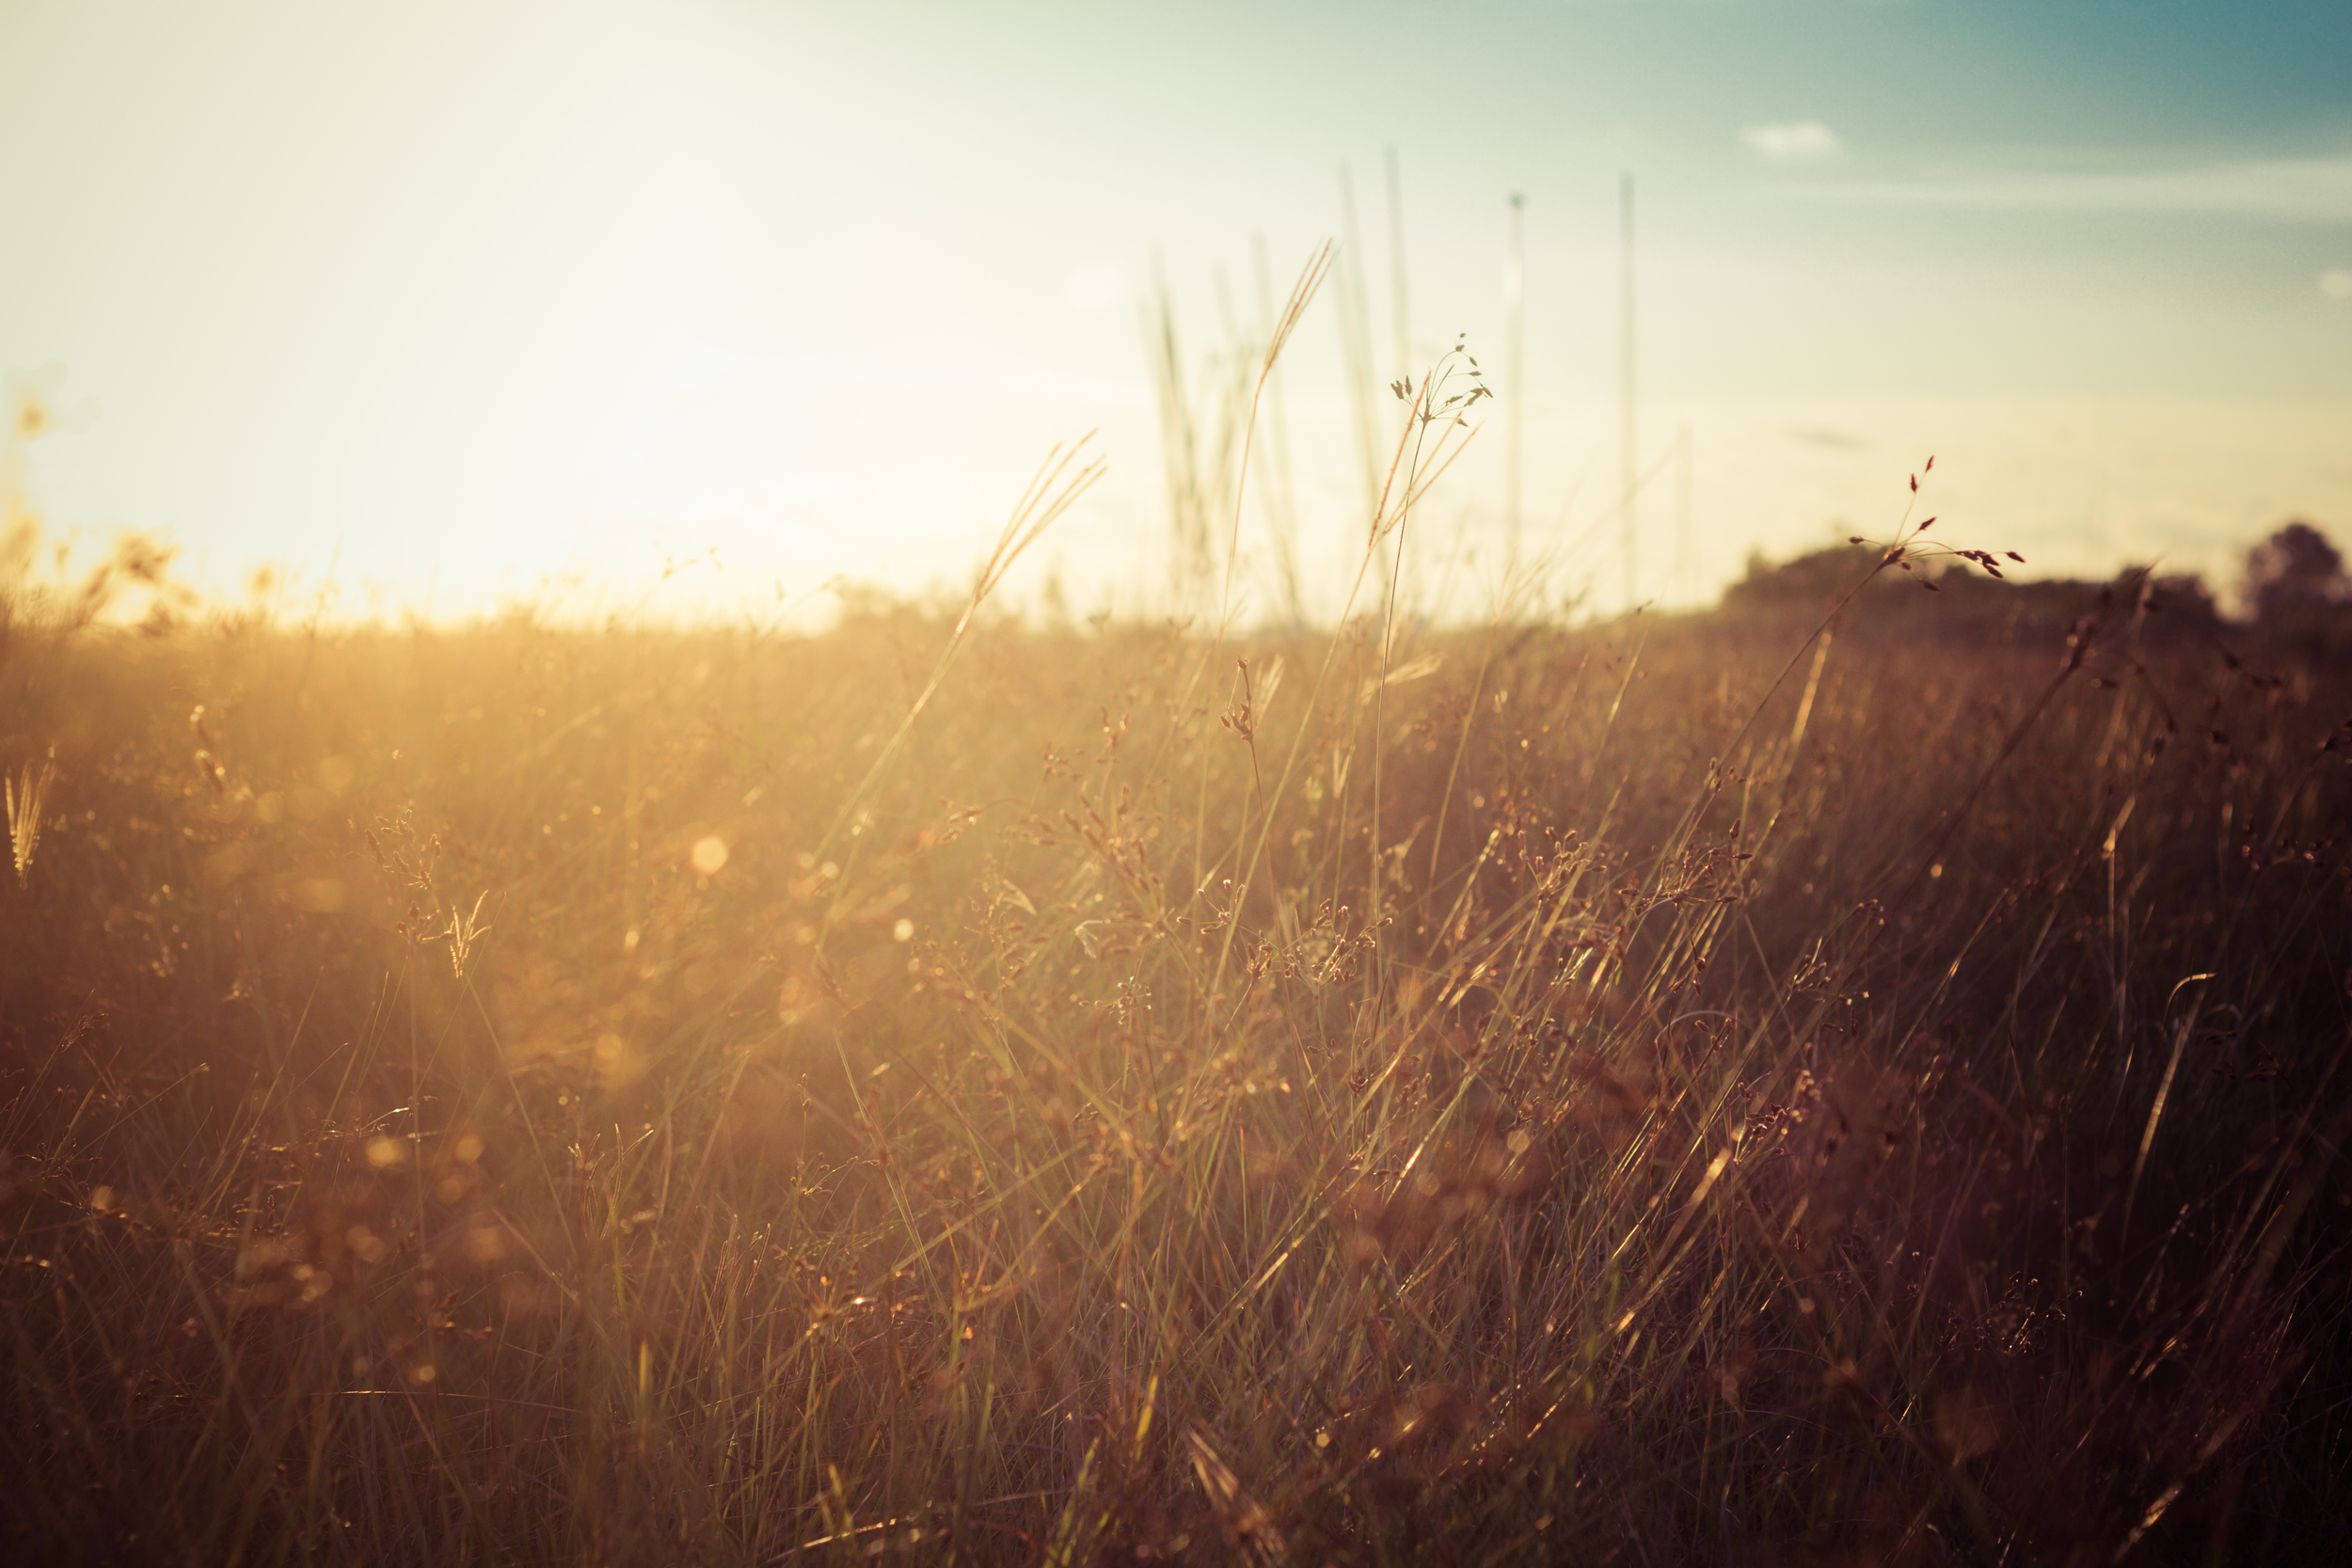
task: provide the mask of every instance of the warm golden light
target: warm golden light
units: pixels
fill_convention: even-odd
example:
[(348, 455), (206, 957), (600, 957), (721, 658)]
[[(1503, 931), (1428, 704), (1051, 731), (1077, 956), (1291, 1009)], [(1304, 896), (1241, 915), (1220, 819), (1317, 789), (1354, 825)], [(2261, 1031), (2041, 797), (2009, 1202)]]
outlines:
[(392, 11), (282, 0), (0, 6), (0, 1544), (24, 1562), (1350, 1564), (2332, 1561), (2352, 1506), (2344, 1419), (2352, 820), (2352, 175), (2342, 8), (1881, 5), (1822, 0), (1128, 8), (770, 0), (428, 0)]
[[(1496, 364), (1524, 340), (1515, 440), (1489, 439), (1460, 467), (1441, 550), (1458, 562), (1452, 612), (1474, 612), (1504, 566), (1509, 451), (1518, 451), (1521, 530), (1549, 594), (1618, 599), (1618, 180), (1632, 173), (1645, 214), (1635, 261), (1639, 598), (1676, 605), (1711, 597), (1756, 548), (1781, 555), (1887, 518), (1887, 481), (1920, 450), (1945, 453), (1958, 508), (2065, 570), (2102, 573), (2155, 557), (2217, 576), (2261, 528), (2293, 515), (2352, 517), (2352, 479), (2333, 456), (2352, 425), (2352, 166), (2325, 69), (2284, 23), (2210, 39), (2176, 18), (2123, 57), (2089, 20), (1950, 24), (1903, 10), (1851, 34), (1826, 0), (1680, 22), (1680, 8), (1484, 8), (1402, 49), (1391, 19), (1295, 7), (1261, 18), (1238, 78), (1216, 19), (1154, 31), (1135, 17), (989, 22), (977, 8), (430, 4), (390, 14), (242, 0), (205, 7), (22, 5), (0, 17), (1, 351), (42, 424), (23, 477), (53, 531), (134, 529), (176, 542), (179, 571), (217, 597), (257, 591), (282, 613), (473, 615), (522, 599), (565, 613), (830, 612), (837, 575), (904, 592), (960, 589), (1003, 493), (1055, 439), (1100, 428), (1111, 472), (1013, 586), (1079, 607), (1178, 612), (1185, 549), (1154, 384), (1193, 404), (1196, 483), (1213, 487), (1224, 361), (1249, 356), (1295, 260), (1335, 236), (1348, 258), (1291, 351), (1245, 545), (1250, 610), (1328, 613), (1364, 507), (1363, 396), (1464, 333)], [(1461, 115), (1408, 123), (1427, 47), (1450, 62)], [(2009, 69), (2016, 53), (2080, 62), (2059, 93)], [(1517, 306), (1504, 300), (1505, 199), (1523, 198)], [(1196, 106), (1207, 80), (1258, 105), (1243, 122)], [(2217, 99), (2203, 85), (2216, 58), (2263, 88)], [(1874, 84), (1911, 83), (1899, 110)]]

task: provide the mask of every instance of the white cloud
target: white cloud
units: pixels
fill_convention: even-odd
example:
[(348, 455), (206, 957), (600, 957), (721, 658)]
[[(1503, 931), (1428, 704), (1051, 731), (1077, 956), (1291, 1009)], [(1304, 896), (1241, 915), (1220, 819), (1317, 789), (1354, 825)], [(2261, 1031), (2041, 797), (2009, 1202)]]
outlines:
[(1821, 199), (2019, 209), (2216, 214), (2329, 223), (2352, 222), (2352, 155), (2215, 163), (2134, 170), (2020, 172), (1956, 175), (1947, 178), (1812, 184), (1799, 194)]
[(1751, 147), (1774, 160), (1796, 161), (1822, 158), (1839, 152), (1842, 144), (1831, 129), (1817, 119), (1750, 126), (1741, 132), (1742, 139)]
[(2320, 293), (2331, 300), (2352, 300), (2352, 269), (2329, 269), (2322, 272), (2318, 280)]

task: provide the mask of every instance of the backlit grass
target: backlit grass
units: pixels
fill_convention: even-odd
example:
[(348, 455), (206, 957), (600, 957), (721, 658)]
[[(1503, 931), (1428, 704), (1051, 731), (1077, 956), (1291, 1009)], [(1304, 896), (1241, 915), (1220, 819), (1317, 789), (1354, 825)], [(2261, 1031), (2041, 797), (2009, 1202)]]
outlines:
[(1862, 595), (1820, 636), (1820, 603), (1586, 628), (1352, 624), (1279, 639), (1116, 624), (1073, 630), (871, 606), (821, 636), (546, 627), (520, 617), (467, 630), (326, 631), (229, 616), (146, 635), (20, 619), (0, 659), (17, 876), (0, 879), (0, 1278), (8, 1378), (0, 1523), (24, 1560), (1333, 1562), (2297, 1560), (2316, 1551), (2344, 1507), (2347, 911), (2344, 666), (2165, 618), (2130, 582), (2074, 626), (1998, 617), (1982, 578), (1967, 594)]

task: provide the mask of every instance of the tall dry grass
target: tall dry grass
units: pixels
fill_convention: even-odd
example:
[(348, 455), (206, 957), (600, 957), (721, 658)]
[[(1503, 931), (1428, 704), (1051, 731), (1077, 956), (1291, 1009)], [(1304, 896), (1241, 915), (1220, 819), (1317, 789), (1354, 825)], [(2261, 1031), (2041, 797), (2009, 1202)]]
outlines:
[(1911, 1561), (2303, 1560), (2323, 1547), (2345, 1504), (2346, 889), (2343, 669), (2179, 633), (2125, 592), (2071, 628), (1954, 619), (1950, 593), (1753, 614), (1452, 631), (1366, 614), (1328, 637), (1106, 626), (1089, 634), (872, 604), (823, 636), (552, 629), (520, 617), (463, 631), (328, 631), (230, 616), (143, 636), (20, 619), (0, 665), (0, 767), (53, 769), (22, 879), (0, 879), (0, 1272), (8, 1395), (0, 1528), (24, 1560)]

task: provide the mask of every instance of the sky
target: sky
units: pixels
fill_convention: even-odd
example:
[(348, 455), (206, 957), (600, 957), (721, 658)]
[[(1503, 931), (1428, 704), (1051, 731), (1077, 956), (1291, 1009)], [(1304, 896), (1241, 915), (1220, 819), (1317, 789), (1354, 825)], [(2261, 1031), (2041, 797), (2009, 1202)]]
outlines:
[[(1261, 427), (1237, 574), (1252, 613), (1284, 608), (1274, 539), (1288, 517), (1308, 611), (1336, 612), (1363, 556), (1367, 505), (1353, 387), (1430, 368), (1459, 337), (1503, 397), (1411, 525), (1408, 564), (1425, 605), (1469, 613), (1494, 598), (1513, 559), (1505, 501), (1513, 421), (1523, 451), (1518, 561), (1543, 602), (1621, 608), (1629, 510), (1638, 602), (1692, 603), (1767, 556), (1895, 528), (1926, 457), (1939, 531), (2071, 574), (2153, 560), (2229, 583), (2245, 546), (2297, 515), (2352, 543), (2352, 9), (2338, 4), (1942, 0), (1597, 0), (1129, 5), (418, 0), (410, 4), (0, 0), (0, 370), (56, 418), (17, 467), (46, 524), (93, 550), (125, 529), (170, 539), (194, 582), (230, 598), (265, 564), (284, 603), (463, 618), (527, 601), (579, 614), (807, 610), (843, 579), (914, 594), (961, 589), (1043, 454), (1092, 430), (1108, 475), (1036, 548), (1014, 591), (1086, 612), (1183, 613), (1154, 368), (1140, 323), (1165, 291), (1196, 429), (1213, 436), (1234, 366), (1318, 243), (1349, 239), (1359, 300), (1327, 283), (1293, 339)], [(1621, 180), (1634, 186), (1634, 500), (1623, 475)], [(1523, 345), (1517, 376), (1504, 293), (1509, 197), (1524, 199)], [(1352, 382), (1343, 341), (1353, 330), (1372, 363)], [(1403, 241), (1401, 345), (1391, 193)]]

